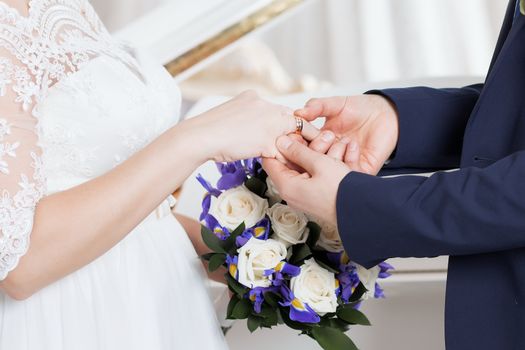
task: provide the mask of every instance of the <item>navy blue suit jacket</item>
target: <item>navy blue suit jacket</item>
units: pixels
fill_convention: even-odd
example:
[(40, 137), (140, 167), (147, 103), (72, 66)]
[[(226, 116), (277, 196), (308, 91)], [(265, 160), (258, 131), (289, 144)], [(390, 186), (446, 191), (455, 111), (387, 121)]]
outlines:
[(512, 24), (515, 0), (511, 0), (485, 84), (453, 89), (436, 89), (421, 87), (375, 91), (393, 101), (399, 113), (400, 134), (395, 156), (382, 173), (405, 173), (460, 168), (452, 172), (439, 172), (429, 178), (410, 176), (384, 179), (354, 172), (349, 174), (340, 184), (337, 201), (338, 226), (347, 251), (353, 260), (368, 268), (389, 257), (426, 257), (450, 255), (446, 301), (446, 342), (448, 350), (489, 349), (525, 349), (525, 17), (521, 16)]

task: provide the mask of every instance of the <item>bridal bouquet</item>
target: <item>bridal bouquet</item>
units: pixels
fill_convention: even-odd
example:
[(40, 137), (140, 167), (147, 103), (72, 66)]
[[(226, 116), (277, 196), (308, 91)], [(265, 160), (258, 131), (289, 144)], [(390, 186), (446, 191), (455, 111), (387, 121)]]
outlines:
[(311, 337), (327, 350), (358, 349), (344, 333), (353, 325), (370, 325), (368, 319), (359, 309), (362, 301), (370, 297), (383, 298), (384, 293), (376, 281), (389, 276), (390, 265), (384, 262), (369, 270), (349, 260), (335, 227), (309, 219), (306, 215), (287, 206), (282, 200), (256, 158), (232, 163), (217, 164), (221, 176), (215, 188), (199, 174), (197, 178), (207, 192), (203, 199), (201, 216), (203, 241), (213, 252), (202, 257), (208, 261), (209, 270), (214, 271), (223, 266), (227, 269), (226, 280), (233, 295), (228, 305), (227, 318), (232, 319), (247, 319), (248, 329), (252, 332), (261, 327), (270, 328), (282, 323)]

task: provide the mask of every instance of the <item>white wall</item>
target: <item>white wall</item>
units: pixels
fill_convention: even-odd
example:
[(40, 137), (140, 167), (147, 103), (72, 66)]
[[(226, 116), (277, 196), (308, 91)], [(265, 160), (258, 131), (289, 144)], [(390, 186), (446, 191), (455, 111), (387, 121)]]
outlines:
[(333, 82), (337, 85), (347, 85), (366, 82), (379, 82), (412, 78), (448, 76), (485, 76), (507, 4), (504, 0), (316, 0), (300, 13), (278, 27), (265, 33), (262, 37), (274, 50), (287, 70), (295, 76), (309, 72), (319, 78)]
[[(503, 17), (507, 1), (500, 0), (312, 0), (305, 8), (285, 22), (277, 25), (259, 36), (275, 51), (289, 73), (296, 77), (309, 73), (318, 78), (342, 85), (425, 77), (465, 75), (483, 76), (486, 72)], [(118, 29), (134, 18), (164, 2), (181, 0), (91, 0), (110, 30)]]

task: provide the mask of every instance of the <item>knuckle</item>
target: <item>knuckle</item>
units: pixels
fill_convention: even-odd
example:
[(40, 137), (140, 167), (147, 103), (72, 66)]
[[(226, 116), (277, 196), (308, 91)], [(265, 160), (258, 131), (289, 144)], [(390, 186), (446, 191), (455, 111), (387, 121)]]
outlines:
[(319, 104), (321, 100), (318, 98), (312, 98), (307, 101), (306, 106), (310, 106), (314, 105)]

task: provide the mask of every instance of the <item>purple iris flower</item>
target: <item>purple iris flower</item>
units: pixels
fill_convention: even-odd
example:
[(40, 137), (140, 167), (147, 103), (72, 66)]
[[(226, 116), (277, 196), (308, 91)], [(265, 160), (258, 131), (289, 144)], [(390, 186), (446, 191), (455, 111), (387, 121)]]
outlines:
[(211, 206), (211, 194), (207, 193), (206, 194), (203, 199), (202, 204), (202, 211), (199, 218), (200, 221), (203, 221), (208, 214)]
[(262, 305), (264, 301), (264, 297), (263, 292), (264, 294), (265, 288), (263, 287), (257, 287), (255, 288), (250, 290), (249, 294), (249, 298), (254, 304), (254, 308), (255, 312), (259, 314), (261, 311)]
[(336, 266), (340, 269), (344, 269), (342, 268), (350, 263), (350, 261), (346, 253), (347, 252), (342, 251), (344, 252), (336, 253), (326, 252), (326, 256), (328, 260), (331, 264), (332, 266)]
[(348, 265), (341, 266), (341, 271), (336, 277), (339, 282), (339, 295), (343, 301), (343, 302), (347, 303), (355, 289), (359, 284), (360, 281), (355, 266), (350, 264)]
[(204, 187), (207, 192), (204, 197), (203, 201), (202, 202), (202, 212), (199, 219), (201, 222), (208, 214), (210, 209), (211, 203), (211, 196), (218, 197), (222, 192), (219, 190), (215, 188), (206, 180), (204, 178), (201, 174), (198, 174), (196, 178), (199, 183)]
[(259, 158), (250, 158), (252, 159), (247, 159), (243, 161), (247, 173), (251, 176), (255, 176), (259, 174), (262, 170), (261, 162)]
[(267, 276), (273, 275), (272, 281), (272, 285), (278, 287), (285, 285), (286, 281), (286, 277), (297, 277), (300, 273), (300, 268), (294, 265), (288, 263), (282, 260), (276, 267), (272, 269), (268, 269), (264, 271), (264, 275)]
[(391, 265), (385, 262), (383, 262), (378, 265), (378, 266), (380, 269), (379, 276), (377, 276), (381, 279), (384, 279), (390, 277), (391, 275), (389, 271), (394, 269), (395, 268)]
[(198, 174), (196, 178), (199, 183), (205, 188), (208, 193), (216, 197), (220, 196), (220, 194), (223, 193), (219, 190), (215, 188), (206, 180), (204, 178), (201, 174)]
[(267, 240), (269, 236), (270, 230), (270, 220), (266, 217), (261, 220), (261, 221), (251, 228), (249, 228), (244, 232), (236, 238), (236, 243), (238, 247), (244, 246), (250, 238), (254, 237), (261, 240)]
[(238, 280), (238, 256), (233, 256), (227, 255), (226, 259), (226, 263), (228, 267), (228, 271), (232, 277), (236, 280)]
[(250, 300), (254, 303), (254, 308), (255, 312), (259, 314), (261, 311), (262, 305), (264, 301), (264, 293), (268, 292), (272, 292), (276, 293), (278, 292), (278, 288), (272, 287), (258, 287), (251, 289), (248, 296)]
[[(379, 279), (384, 279), (390, 277), (391, 275), (390, 271), (395, 269), (394, 268), (393, 266), (385, 262), (381, 262), (378, 266), (380, 269), (378, 276)], [(385, 298), (385, 294), (384, 291), (378, 283), (375, 283), (375, 285), (374, 298), (378, 299), (381, 298)]]
[(319, 315), (306, 303), (304, 303), (295, 297), (293, 293), (286, 285), (281, 285), (281, 295), (283, 296), (284, 302), (278, 302), (282, 306), (286, 306), (290, 307), (290, 311), (289, 316), (291, 320), (303, 323), (319, 323), (320, 319)]
[(234, 161), (236, 162), (222, 163), (217, 163), (216, 165), (222, 176), (218, 181), (217, 184), (218, 189), (223, 190), (228, 190), (239, 186), (243, 184), (246, 179), (246, 171), (241, 161)]
[(383, 298), (385, 298), (385, 295), (383, 290), (377, 282), (375, 285), (375, 287), (374, 298), (378, 299)]
[(242, 234), (236, 237), (236, 244), (239, 248), (243, 246), (252, 238), (252, 234), (250, 232), (246, 231), (245, 230)]
[(208, 214), (204, 217), (203, 221), (205, 226), (215, 234), (218, 238), (222, 240), (226, 240), (230, 235), (230, 233), (228, 229), (220, 225), (219, 223), (214, 216)]
[(301, 270), (300, 269), (300, 268), (294, 265), (288, 263), (284, 261), (282, 261), (274, 268), (265, 270), (264, 274), (265, 276), (269, 276), (273, 274), (279, 274), (286, 275), (290, 277), (294, 277), (299, 275)]

